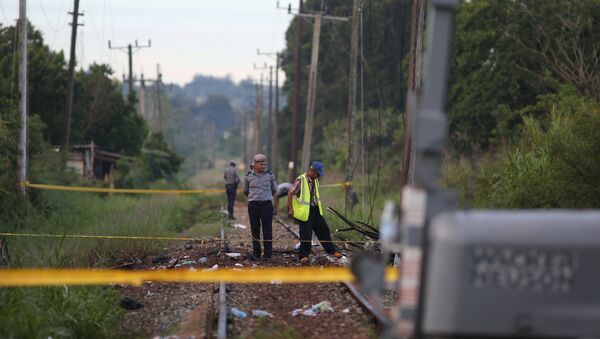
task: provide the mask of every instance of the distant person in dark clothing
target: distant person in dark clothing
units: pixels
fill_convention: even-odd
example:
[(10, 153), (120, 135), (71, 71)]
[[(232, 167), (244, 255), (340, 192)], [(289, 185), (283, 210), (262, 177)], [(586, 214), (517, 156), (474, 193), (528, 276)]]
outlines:
[(234, 220), (234, 207), (236, 196), (236, 191), (240, 181), (236, 167), (236, 163), (233, 161), (231, 161), (229, 166), (225, 169), (223, 177), (226, 183), (225, 188), (228, 201), (228, 208), (227, 206), (228, 213), (228, 217), (230, 220)]

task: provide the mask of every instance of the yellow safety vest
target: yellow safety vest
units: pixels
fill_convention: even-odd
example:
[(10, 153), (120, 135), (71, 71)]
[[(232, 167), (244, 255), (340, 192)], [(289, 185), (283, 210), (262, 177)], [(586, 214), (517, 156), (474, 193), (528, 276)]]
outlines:
[[(300, 180), (300, 188), (301, 186), (300, 196), (295, 195), (292, 200), (293, 212), (293, 217), (298, 220), (303, 221), (307, 221), (309, 217), (310, 211), (310, 190), (306, 173), (304, 173), (297, 178), (297, 180)], [(314, 178), (315, 186), (315, 194), (319, 209), (321, 215), (323, 215), (322, 205), (321, 204), (319, 190), (319, 180)]]

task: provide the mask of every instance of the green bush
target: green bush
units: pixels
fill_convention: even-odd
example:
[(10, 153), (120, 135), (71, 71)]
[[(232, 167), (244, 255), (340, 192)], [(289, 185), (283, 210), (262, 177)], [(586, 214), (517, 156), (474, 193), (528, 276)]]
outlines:
[(521, 139), (514, 144), (508, 146), (493, 156), (487, 155), (475, 161), (457, 160), (448, 162), (445, 167), (445, 185), (451, 187), (458, 187), (464, 205), (486, 208), (589, 208), (600, 207), (600, 117), (600, 106), (597, 102), (577, 96), (571, 88), (565, 86), (557, 94), (543, 95), (535, 105), (524, 109), (530, 111), (546, 111), (547, 118), (524, 117)]

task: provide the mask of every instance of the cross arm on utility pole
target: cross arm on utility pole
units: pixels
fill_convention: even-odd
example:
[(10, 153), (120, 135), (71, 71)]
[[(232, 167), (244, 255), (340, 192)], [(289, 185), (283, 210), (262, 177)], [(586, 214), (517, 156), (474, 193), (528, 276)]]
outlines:
[(138, 51), (143, 48), (151, 48), (151, 41), (149, 38), (147, 45), (140, 45), (136, 39), (134, 44), (129, 44), (125, 46), (112, 46), (111, 42), (112, 41), (108, 40), (108, 45), (109, 49), (117, 49), (122, 51), (128, 54), (128, 64), (129, 70), (128, 85), (129, 93), (128, 91), (129, 100), (132, 101), (134, 100), (133, 91), (133, 72), (132, 74), (133, 64), (132, 57), (133, 53)]

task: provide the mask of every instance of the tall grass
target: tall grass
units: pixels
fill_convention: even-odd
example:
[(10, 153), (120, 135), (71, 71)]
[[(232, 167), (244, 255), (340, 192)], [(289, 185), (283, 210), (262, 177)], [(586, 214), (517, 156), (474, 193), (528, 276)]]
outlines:
[[(119, 195), (109, 196), (97, 194), (43, 191), (39, 193), (37, 208), (30, 207), (25, 217), (18, 223), (4, 224), (2, 229), (14, 232), (60, 234), (151, 236), (170, 236), (179, 235), (185, 230), (185, 235), (193, 237), (215, 232), (219, 217), (220, 196), (131, 196)], [(68, 337), (91, 338), (120, 337), (115, 330), (121, 319), (122, 311), (119, 305), (119, 293), (111, 287), (102, 286), (82, 287), (65, 287), (13, 288), (0, 289), (0, 338)], [(59, 238), (23, 238), (8, 238), (10, 257), (9, 267), (106, 267), (114, 264), (116, 259), (122, 260), (134, 256), (142, 256), (165, 247), (168, 243), (164, 241), (146, 240), (79, 239)]]

